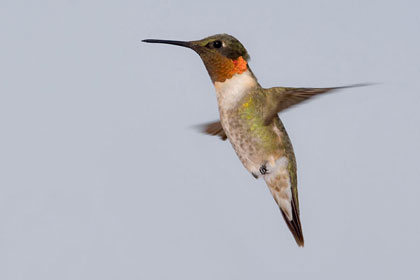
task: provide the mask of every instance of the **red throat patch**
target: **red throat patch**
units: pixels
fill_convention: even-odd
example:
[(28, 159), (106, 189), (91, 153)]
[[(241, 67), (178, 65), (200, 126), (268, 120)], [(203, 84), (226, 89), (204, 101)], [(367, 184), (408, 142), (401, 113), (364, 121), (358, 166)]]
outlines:
[(244, 60), (242, 56), (241, 56), (236, 59), (237, 60), (233, 60), (223, 57), (223, 58), (219, 60), (217, 64), (209, 64), (214, 67), (208, 68), (208, 69), (213, 81), (216, 82), (223, 82), (227, 79), (233, 78), (232, 77), (236, 74), (242, 74), (248, 69), (246, 60)]
[(237, 60), (233, 60), (234, 67), (232, 71), (234, 75), (235, 74), (241, 74), (247, 70), (247, 63), (243, 58), (241, 55)]

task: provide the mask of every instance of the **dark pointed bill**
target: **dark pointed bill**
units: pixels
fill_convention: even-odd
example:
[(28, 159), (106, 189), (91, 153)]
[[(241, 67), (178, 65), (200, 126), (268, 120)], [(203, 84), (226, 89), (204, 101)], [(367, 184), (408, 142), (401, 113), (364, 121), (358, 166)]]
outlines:
[(168, 44), (180, 46), (184, 47), (191, 48), (191, 44), (190, 42), (182, 41), (167, 40), (153, 39), (145, 39), (141, 41), (143, 42), (150, 43), (155, 43)]

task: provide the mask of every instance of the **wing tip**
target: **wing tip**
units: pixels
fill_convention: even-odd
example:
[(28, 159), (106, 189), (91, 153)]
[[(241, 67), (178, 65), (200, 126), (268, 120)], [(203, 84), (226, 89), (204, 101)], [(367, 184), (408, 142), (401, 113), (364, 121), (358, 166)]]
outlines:
[(371, 86), (379, 85), (382, 83), (374, 82), (367, 82), (363, 83), (351, 84), (349, 85), (341, 86), (329, 88), (331, 90), (338, 90), (352, 88), (360, 87), (364, 87)]
[(201, 132), (201, 133), (206, 134), (213, 136), (217, 136), (223, 141), (227, 140), (227, 136), (219, 120), (214, 122), (207, 123), (195, 125), (192, 127)]

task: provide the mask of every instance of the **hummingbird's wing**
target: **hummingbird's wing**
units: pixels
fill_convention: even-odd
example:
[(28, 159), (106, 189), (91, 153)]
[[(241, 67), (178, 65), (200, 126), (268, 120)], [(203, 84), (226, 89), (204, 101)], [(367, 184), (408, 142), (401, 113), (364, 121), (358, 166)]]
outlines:
[(300, 88), (280, 87), (276, 87), (267, 89), (266, 99), (267, 97), (267, 108), (264, 113), (264, 124), (268, 125), (279, 112), (284, 110), (292, 106), (302, 102), (314, 96), (321, 94), (330, 92), (334, 90), (356, 87), (365, 86), (369, 84), (358, 84), (352, 85), (339, 87), (319, 88)]
[(227, 139), (227, 137), (225, 132), (219, 120), (214, 122), (198, 125), (198, 127), (202, 133), (203, 131), (203, 133), (215, 136), (219, 136), (223, 141)]

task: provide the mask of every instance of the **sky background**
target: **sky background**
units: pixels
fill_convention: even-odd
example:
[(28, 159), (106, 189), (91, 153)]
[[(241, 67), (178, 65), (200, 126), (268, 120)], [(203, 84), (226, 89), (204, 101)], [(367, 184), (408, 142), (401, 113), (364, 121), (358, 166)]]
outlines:
[[(420, 72), (419, 1), (156, 1), (15, 1), (1, 0), (0, 9), (0, 279), (102, 279), (210, 279), (419, 279), (420, 239), (420, 147)], [(198, 55), (190, 50), (173, 46), (140, 43), (145, 38), (192, 40), (219, 33), (231, 33), (245, 45), (251, 56), (250, 65), (263, 86), (337, 86), (363, 82), (377, 82), (375, 86), (344, 90), (295, 107), (280, 115), (293, 142), (297, 159), (301, 219), (306, 242), (304, 248), (298, 248), (264, 182), (255, 180), (240, 163), (229, 143), (197, 132), (192, 126), (219, 118), (214, 89)]]

